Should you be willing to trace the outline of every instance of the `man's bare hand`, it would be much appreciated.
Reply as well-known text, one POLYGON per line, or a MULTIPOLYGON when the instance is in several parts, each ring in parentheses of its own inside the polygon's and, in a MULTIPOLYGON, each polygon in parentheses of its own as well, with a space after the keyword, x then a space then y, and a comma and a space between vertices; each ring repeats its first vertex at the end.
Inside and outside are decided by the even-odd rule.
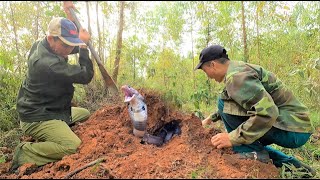
POLYGON ((86 29, 81 28, 79 32, 79 38, 84 42, 87 44, 89 41, 91 37, 89 33, 86 29))
POLYGON ((72 1, 63 1, 63 8, 66 14, 68 19, 72 21, 74 21, 74 20, 69 9, 70 8, 76 9, 75 8, 75 7, 72 1))
POLYGON ((218 134, 212 137, 211 140, 212 145, 217 148, 217 149, 226 148, 232 147, 232 144, 229 137, 228 133, 218 133, 218 134))
POLYGON ((208 116, 206 119, 202 120, 202 126, 204 127, 208 125, 212 124, 211 116, 208 116))

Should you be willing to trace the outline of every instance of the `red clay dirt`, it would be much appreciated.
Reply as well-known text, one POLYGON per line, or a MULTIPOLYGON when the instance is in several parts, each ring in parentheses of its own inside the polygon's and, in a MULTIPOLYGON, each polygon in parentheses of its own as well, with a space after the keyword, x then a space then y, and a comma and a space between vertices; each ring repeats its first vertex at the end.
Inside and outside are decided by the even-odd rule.
POLYGON ((182 133, 173 137, 170 141, 160 147, 150 144, 141 144, 141 139, 133 135, 131 121, 128 112, 127 107, 125 103, 118 103, 110 105, 105 105, 92 114, 87 121, 74 125, 72 128, 82 141, 81 145, 78 149, 77 153, 67 156, 57 162, 47 164, 37 168, 30 164, 25 164, 19 168, 19 174, 11 174, 7 172, 11 162, 2 164, 0 179, 64 179, 62 178, 77 179, 133 179, 184 178, 188 179, 195 178, 210 178, 214 179, 231 178, 278 178, 279 172, 273 164, 265 164, 258 161, 238 159, 233 158, 231 149, 224 149, 222 150, 214 149, 210 142, 211 137, 221 131, 214 127, 202 128, 200 119, 192 114, 185 114, 168 105, 163 101, 157 93, 139 89, 140 94, 145 97, 148 110, 148 125, 147 132, 152 134, 165 123, 174 120, 181 120, 181 127, 182 133), (69 174, 76 170, 102 157, 104 160, 73 174, 69 174))

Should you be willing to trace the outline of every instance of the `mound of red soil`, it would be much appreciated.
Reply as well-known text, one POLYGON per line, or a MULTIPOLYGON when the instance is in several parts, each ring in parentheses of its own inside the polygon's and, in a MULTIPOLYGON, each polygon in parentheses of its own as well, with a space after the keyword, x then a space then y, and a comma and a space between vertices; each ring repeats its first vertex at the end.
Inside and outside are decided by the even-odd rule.
MULTIPOLYGON (((154 92, 147 92, 140 89, 139 91, 145 98, 148 109, 148 133, 152 134, 167 122, 174 120, 181 120, 181 135, 176 135, 168 142, 160 147, 150 144, 141 144, 141 139, 133 135, 131 122, 128 112, 126 104, 122 103, 118 103, 114 105, 107 105, 94 112, 88 120, 82 123, 76 124, 72 128, 82 141, 81 145, 76 153, 65 157, 61 160, 57 162, 48 164, 38 168, 28 164, 23 165, 20 169, 19 174, 11 174, 2 171, 0 178, 6 178, 15 179, 20 178, 24 179, 75 178, 80 179, 89 178, 102 179, 115 178, 119 179, 126 178, 215 178, 274 178, 278 177, 279 171, 271 164, 265 164, 258 161, 248 160, 243 160, 232 158, 232 151, 229 149, 222 150, 214 149, 210 142, 211 137, 221 131, 214 128, 202 128, 200 119, 192 114, 184 114, 170 107, 154 92), (91 161, 93 165, 85 168, 91 161), (84 168, 80 171, 74 172, 78 168, 84 168), (103 160, 95 163, 94 160, 100 160, 101 157, 103 160)), ((10 163, 6 163, 4 168, 8 169, 10 163)))

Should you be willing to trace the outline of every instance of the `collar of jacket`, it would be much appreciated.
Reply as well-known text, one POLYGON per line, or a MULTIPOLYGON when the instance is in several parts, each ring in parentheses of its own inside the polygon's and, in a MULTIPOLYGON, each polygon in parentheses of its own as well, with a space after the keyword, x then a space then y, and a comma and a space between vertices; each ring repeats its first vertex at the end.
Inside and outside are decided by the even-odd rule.
POLYGON ((54 53, 51 48, 48 41, 47 42, 47 37, 45 37, 41 43, 42 43, 44 47, 48 50, 49 53, 53 54, 59 58, 59 59, 63 60, 68 61, 68 57, 66 58, 65 58, 54 53))

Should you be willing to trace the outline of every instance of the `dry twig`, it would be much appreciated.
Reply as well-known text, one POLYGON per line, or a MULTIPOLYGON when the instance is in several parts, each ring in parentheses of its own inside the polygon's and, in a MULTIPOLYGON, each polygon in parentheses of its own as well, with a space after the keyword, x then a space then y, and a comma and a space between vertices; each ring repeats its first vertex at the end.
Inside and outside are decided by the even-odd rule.
POLYGON ((103 157, 104 158, 100 158, 93 161, 73 171, 67 174, 63 179, 69 179, 71 177, 75 174, 85 169, 98 163, 103 162, 107 159, 103 157))

